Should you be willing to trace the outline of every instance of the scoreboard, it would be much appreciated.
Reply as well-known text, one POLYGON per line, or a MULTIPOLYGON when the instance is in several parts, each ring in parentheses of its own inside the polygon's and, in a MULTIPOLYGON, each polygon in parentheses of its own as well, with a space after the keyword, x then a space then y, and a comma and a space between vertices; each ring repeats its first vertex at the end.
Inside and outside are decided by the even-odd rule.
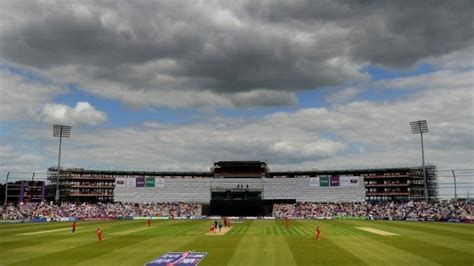
POLYGON ((45 200, 45 182, 43 181, 20 181, 20 185, 19 202, 41 202, 45 200))

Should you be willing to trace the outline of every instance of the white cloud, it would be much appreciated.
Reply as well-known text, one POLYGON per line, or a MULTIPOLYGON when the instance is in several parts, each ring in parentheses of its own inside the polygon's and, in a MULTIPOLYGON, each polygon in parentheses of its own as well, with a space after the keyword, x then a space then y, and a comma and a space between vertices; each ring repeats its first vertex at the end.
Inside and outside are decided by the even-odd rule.
POLYGON ((97 125, 103 123, 107 120, 107 116, 105 112, 100 111, 96 110, 94 106, 87 102, 77 102, 76 106, 73 108, 63 104, 47 104, 44 108, 39 116, 41 120, 47 123, 64 123, 74 125, 86 124, 91 125, 97 125))
MULTIPOLYGON (((38 169, 40 163, 42 159, 40 155, 33 153, 29 153, 21 152, 15 149, 10 145, 0 145, 0 172, 13 171, 25 171, 29 170, 38 169)), ((45 171, 44 169, 41 170, 45 171)))
POLYGON ((20 121, 31 120, 31 118, 36 116, 43 106, 53 98, 54 96, 65 92, 65 90, 61 88, 43 83, 43 82, 32 80, 28 80, 23 76, 10 72, 5 69, 0 69, 0 121, 8 122, 11 121, 20 121))
POLYGON ((383 88, 410 89, 414 88, 435 89, 440 89, 449 90, 453 88, 458 88, 462 87, 467 88, 474 86, 474 72, 471 68, 471 70, 443 70, 431 73, 415 76, 406 77, 380 81, 375 84, 378 87, 383 88))
POLYGON ((464 49, 452 52, 442 56, 438 57, 433 57, 426 60, 425 61, 431 64, 433 64, 443 69, 465 69, 474 68, 474 45, 464 49))

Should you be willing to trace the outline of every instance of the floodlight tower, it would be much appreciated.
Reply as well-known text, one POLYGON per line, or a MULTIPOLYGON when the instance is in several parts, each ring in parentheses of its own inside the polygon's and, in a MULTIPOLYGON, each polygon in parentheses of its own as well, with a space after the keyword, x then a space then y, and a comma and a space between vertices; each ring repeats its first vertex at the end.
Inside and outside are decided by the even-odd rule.
POLYGON ((425 164, 424 153, 423 133, 428 133, 427 121, 425 120, 417 120, 419 121, 414 121, 409 123, 413 134, 420 134, 421 138, 422 161, 422 165, 424 180, 424 198, 427 203, 429 200, 428 192, 428 188, 425 164))
POLYGON ((59 137, 59 148, 58 161, 57 174, 56 185, 56 189, 55 202, 59 202, 60 197, 59 186, 60 167, 61 155, 61 147, 62 139, 63 137, 67 138, 70 137, 71 127, 72 126, 60 125, 54 125, 53 128, 53 137, 59 137))

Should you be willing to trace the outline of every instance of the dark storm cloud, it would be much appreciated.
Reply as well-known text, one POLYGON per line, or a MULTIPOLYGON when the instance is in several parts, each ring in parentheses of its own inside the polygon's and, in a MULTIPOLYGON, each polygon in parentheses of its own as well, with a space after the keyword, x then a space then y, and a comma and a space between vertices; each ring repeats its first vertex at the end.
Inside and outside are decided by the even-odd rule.
MULTIPOLYGON (((152 90, 211 91, 220 95, 261 90, 276 90, 289 92, 339 84, 364 77, 359 70, 367 64, 377 64, 392 68, 407 68, 423 58, 446 54, 473 45, 472 23, 473 1, 312 1, 216 2, 174 1, 164 2, 140 1, 126 1, 70 2, 60 1, 55 4, 11 1, 3 3, 0 50, 2 58, 9 62, 33 67, 43 73, 66 66, 74 66, 74 74, 81 74, 82 87, 89 90, 100 82, 115 84, 129 90, 143 89, 152 90)), ((283 104, 291 102, 274 100, 283 104)))
POLYGON ((351 55, 354 60, 360 60, 389 67, 407 67, 428 56, 437 56, 467 47, 472 44, 473 36, 474 1, 463 1, 459 0, 449 1, 321 1, 302 0, 304 1, 274 1, 267 4, 261 4, 257 2, 250 3, 248 9, 253 16, 274 23, 292 24, 304 27, 313 25, 318 22, 327 23, 334 23, 352 30, 347 39, 351 44, 351 55))

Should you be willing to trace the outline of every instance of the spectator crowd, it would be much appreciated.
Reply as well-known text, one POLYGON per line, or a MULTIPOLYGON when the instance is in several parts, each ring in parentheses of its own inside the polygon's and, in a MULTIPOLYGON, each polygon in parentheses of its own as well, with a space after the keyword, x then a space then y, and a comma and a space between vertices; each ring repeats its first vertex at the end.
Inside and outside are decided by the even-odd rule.
POLYGON ((301 202, 293 204, 273 204, 273 215, 277 217, 317 218, 342 217, 365 217, 369 219, 386 220, 421 220, 452 221, 456 220, 463 221, 472 221, 474 218, 474 204, 461 201, 442 201, 429 203, 423 202, 415 202, 412 201, 404 203, 396 203, 392 202, 384 203, 370 203, 362 202, 340 203, 317 203, 301 202))
MULTIPOLYGON (((322 218, 345 217, 363 217, 368 219, 385 220, 423 220, 446 221, 474 221, 474 203, 469 203, 462 201, 443 201, 427 203, 410 201, 412 202, 398 203, 391 202, 383 203, 351 202, 347 203, 326 203, 300 202, 292 204, 273 204, 273 216, 279 218, 289 217, 298 218, 322 218)), ((193 217, 202 216, 202 205, 197 203, 185 203, 181 202, 159 203, 130 204, 124 203, 72 203, 64 202, 59 205, 42 203, 21 203, 15 206, 11 205, 0 207, 0 212, 2 220, 27 221, 37 218, 44 218, 52 220, 57 220, 67 217, 74 217, 78 219, 89 219, 93 218, 116 219, 131 217, 167 216, 172 218, 179 217, 193 217)))
POLYGON ((193 203, 160 203, 138 204, 106 203, 81 203, 77 204, 64 202, 59 205, 52 204, 48 204, 44 203, 20 203, 16 206, 11 205, 2 207, 0 212, 4 220, 16 220, 27 221, 36 218, 44 218, 54 220, 66 217, 74 217, 78 219, 101 218, 120 218, 127 217, 150 216, 186 217, 202 215, 202 208, 201 204, 193 203))

